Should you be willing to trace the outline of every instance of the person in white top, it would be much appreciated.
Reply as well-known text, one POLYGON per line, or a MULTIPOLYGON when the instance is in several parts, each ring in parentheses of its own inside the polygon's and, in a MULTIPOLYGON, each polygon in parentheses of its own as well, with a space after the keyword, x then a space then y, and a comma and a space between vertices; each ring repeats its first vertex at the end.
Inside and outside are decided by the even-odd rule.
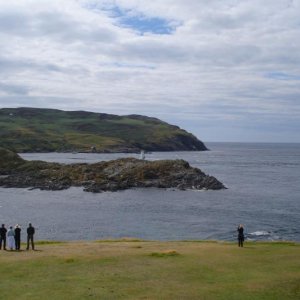
POLYGON ((10 250, 14 250, 15 248, 15 234, 14 230, 12 226, 11 225, 7 233, 7 237, 8 247, 10 250))

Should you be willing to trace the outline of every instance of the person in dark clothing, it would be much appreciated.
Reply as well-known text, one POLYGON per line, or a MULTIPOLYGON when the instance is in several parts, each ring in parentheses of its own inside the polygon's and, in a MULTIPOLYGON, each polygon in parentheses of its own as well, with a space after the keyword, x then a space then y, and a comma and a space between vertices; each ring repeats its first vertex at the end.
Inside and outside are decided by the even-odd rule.
POLYGON ((5 228, 5 224, 2 224, 2 225, 0 229, 0 251, 2 248, 2 242, 3 244, 3 249, 6 250, 6 237, 7 229, 5 228))
POLYGON ((238 230, 238 245, 239 247, 243 247, 244 239, 244 229, 242 224, 241 223, 238 227, 237 232, 238 230))
POLYGON ((15 244, 16 250, 20 250, 21 238, 21 229, 19 225, 17 224, 15 227, 15 244))
POLYGON ((27 250, 29 250, 29 245, 31 241, 31 246, 33 251, 34 249, 34 240, 35 228, 31 225, 33 224, 29 223, 29 227, 27 229, 27 250))

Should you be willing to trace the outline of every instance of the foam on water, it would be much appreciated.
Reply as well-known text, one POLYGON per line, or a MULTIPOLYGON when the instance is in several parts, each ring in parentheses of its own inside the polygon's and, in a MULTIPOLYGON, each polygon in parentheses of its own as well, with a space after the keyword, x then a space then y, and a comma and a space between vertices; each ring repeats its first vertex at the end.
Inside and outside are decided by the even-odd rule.
POLYGON ((260 230, 262 231, 257 231, 250 233, 246 234, 246 240, 252 241, 267 240, 273 241, 280 240, 285 240, 285 236, 281 237, 273 232, 268 231, 264 231, 260 230))
POLYGON ((267 231, 257 231, 255 232, 250 233, 247 235, 252 236, 269 236, 271 233, 267 231))

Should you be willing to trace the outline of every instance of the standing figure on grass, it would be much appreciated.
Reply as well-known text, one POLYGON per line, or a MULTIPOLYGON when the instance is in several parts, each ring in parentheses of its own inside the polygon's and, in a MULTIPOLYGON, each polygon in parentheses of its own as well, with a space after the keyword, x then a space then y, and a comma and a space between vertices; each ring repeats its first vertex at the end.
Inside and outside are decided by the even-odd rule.
POLYGON ((33 251, 34 249, 34 240, 35 228, 31 225, 33 224, 29 223, 29 227, 27 229, 27 250, 29 250, 29 245, 31 241, 31 246, 33 251))
POLYGON ((21 236, 21 229, 19 225, 17 224, 15 227, 15 242, 16 250, 20 250, 21 236))
POLYGON ((12 226, 11 225, 7 233, 7 237, 8 247, 10 250, 14 250, 15 248, 15 234, 14 230, 12 226))
POLYGON ((238 245, 239 247, 243 247, 244 239, 244 229, 242 224, 240 224, 237 229, 238 233, 238 245))
POLYGON ((2 248, 2 242, 3 244, 3 249, 6 250, 6 239, 7 229, 5 228, 5 224, 2 224, 2 225, 0 229, 0 251, 2 248))

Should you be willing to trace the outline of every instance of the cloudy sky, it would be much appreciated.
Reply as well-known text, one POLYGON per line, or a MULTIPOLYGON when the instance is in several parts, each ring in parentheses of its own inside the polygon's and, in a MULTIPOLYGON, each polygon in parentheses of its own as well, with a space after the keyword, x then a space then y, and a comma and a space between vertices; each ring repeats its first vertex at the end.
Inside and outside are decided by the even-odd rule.
POLYGON ((205 141, 221 141, 300 142, 300 0, 122 0, 0 0, 0 107, 37 107, 70 110, 84 110, 120 114, 143 114, 156 117, 186 129, 205 141))

